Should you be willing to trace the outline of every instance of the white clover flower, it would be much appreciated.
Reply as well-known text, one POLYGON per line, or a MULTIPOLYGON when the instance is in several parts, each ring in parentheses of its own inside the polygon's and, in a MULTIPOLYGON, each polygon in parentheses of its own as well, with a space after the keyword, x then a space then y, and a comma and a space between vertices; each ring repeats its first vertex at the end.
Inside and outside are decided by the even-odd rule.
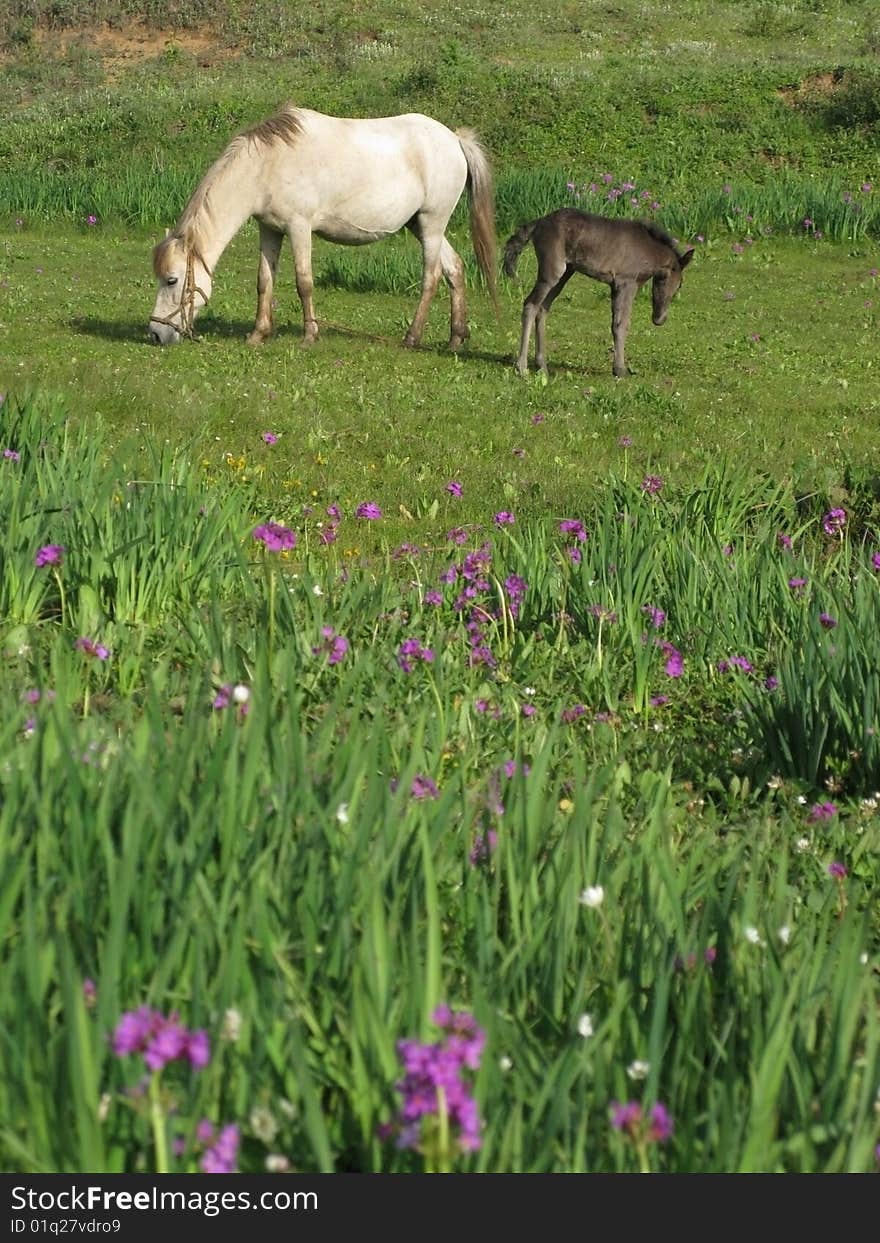
POLYGON ((225 1011, 221 1031, 221 1038, 232 1043, 236 1042, 239 1038, 241 1030, 242 1020, 240 1012, 234 1008, 230 1008, 225 1011))
POLYGON ((802 795, 798 795, 796 800, 799 805, 805 805, 807 801, 806 796, 802 795))
POLYGON ((281 1154, 269 1153, 265 1159, 265 1168, 268 1173, 283 1173, 289 1171, 290 1167, 289 1159, 285 1155, 281 1154))
POLYGON ((499 1067, 505 1073, 512 1069, 513 1063, 511 1058, 506 1055, 502 1055, 499 1059, 499 1067))
POLYGON ((753 926, 745 926, 743 930, 745 939, 751 944, 760 946, 764 944, 757 928, 753 926))
POLYGON ((264 1106, 256 1106, 251 1111, 249 1118, 250 1127, 255 1136, 267 1146, 271 1146, 278 1131, 278 1123, 269 1109, 264 1106))
POLYGON ((536 693, 536 688, 529 686, 523 688, 523 694, 527 696, 534 696, 536 693))
POLYGON ((335 814, 336 819, 339 824, 349 824, 349 804, 344 802, 339 804, 335 814))
POLYGON ((312 589, 312 593, 317 597, 321 597, 325 594, 319 584, 315 583, 312 589))
POLYGON ((800 837, 796 843, 796 848, 801 854, 810 850, 810 840, 806 837, 800 837))
POLYGON ((600 885, 586 887, 581 893, 579 898, 579 902, 591 909, 595 909, 601 906, 604 899, 604 888, 600 885))
POLYGON ((244 684, 238 684, 233 687, 232 696, 235 703, 239 704, 243 704, 248 702, 250 698, 250 690, 248 686, 244 684))
POLYGON ((644 1080, 648 1075, 650 1071, 650 1063, 643 1060, 637 1059, 630 1063, 626 1070, 627 1076, 633 1081, 637 1081, 644 1080))
POLYGON ((867 965, 869 960, 868 953, 863 951, 859 958, 860 965, 867 965))
POLYGON ((591 1015, 587 1013, 583 1013, 578 1019, 577 1028, 578 1033, 582 1038, 587 1039, 591 1037, 594 1033, 593 1023, 591 1015))
POLYGON ((778 775, 770 778, 766 784, 769 789, 774 790, 781 788, 783 784, 783 779, 778 775))
POLYGON ((778 937, 781 943, 786 946, 789 944, 791 936, 791 928, 787 925, 783 925, 778 930, 778 937))

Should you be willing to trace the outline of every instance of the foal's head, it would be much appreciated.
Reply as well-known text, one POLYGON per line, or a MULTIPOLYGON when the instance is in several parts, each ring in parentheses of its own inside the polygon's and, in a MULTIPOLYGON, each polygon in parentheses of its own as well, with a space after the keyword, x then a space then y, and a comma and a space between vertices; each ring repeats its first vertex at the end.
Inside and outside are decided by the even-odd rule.
POLYGON ((652 284, 652 322, 659 327, 667 318, 670 303, 681 286, 683 271, 693 257, 694 247, 689 247, 681 256, 672 247, 669 265, 665 265, 655 274, 652 284))
POLYGON ((195 317, 208 300, 212 290, 212 274, 193 243, 176 234, 170 234, 154 248, 153 264, 159 287, 157 297, 149 323, 149 332, 153 343, 165 345, 177 343, 183 335, 192 336, 195 317))

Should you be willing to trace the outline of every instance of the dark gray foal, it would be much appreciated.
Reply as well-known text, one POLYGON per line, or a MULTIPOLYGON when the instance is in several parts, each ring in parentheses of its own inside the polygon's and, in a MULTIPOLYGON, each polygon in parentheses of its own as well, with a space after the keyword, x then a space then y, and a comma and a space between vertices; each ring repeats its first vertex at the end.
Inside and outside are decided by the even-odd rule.
POLYGON ((671 237, 655 224, 626 219, 612 219, 566 207, 521 227, 505 244, 504 271, 511 278, 514 274, 518 256, 530 239, 538 257, 538 279, 523 304, 521 344, 515 368, 522 375, 527 371, 529 345, 533 323, 536 336, 535 366, 546 371, 545 344, 545 320, 551 305, 576 271, 611 285, 612 306, 613 373, 617 378, 627 374, 624 352, 635 294, 643 284, 652 279, 653 324, 664 324, 670 303, 682 283, 682 272, 694 255, 692 246, 679 254, 671 237))

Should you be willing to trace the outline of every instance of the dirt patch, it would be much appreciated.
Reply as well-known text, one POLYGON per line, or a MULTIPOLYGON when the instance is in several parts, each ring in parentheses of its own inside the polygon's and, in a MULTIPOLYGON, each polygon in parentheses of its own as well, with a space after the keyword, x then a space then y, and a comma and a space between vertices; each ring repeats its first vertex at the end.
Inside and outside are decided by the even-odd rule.
POLYGON ((108 80, 112 80, 127 68, 141 61, 158 58, 178 50, 195 58, 200 66, 206 68, 236 53, 212 30, 157 29, 142 22, 133 22, 120 29, 105 23, 92 27, 78 27, 55 31, 38 27, 33 34, 33 40, 42 55, 48 58, 64 57, 73 50, 80 49, 95 53, 100 57, 108 80))
POLYGON ((795 106, 806 98, 830 97, 839 89, 844 77, 844 71, 840 69, 810 75, 805 78, 796 86, 780 88, 776 92, 778 96, 791 106, 795 106))

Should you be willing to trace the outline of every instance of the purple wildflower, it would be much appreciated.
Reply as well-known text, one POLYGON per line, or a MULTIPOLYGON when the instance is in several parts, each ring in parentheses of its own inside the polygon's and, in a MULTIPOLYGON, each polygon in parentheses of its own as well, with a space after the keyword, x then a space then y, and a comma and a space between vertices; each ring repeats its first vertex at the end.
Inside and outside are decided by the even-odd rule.
POLYGON ((468 538, 468 533, 465 528, 460 527, 449 530, 446 535, 447 542, 460 546, 466 542, 468 538))
POLYGON ((441 593, 435 590, 427 590, 424 595, 424 603, 436 606, 442 605, 443 601, 443 597, 441 593))
POLYGON ((364 502, 359 505, 356 510, 356 517, 361 519, 370 520, 382 519, 383 515, 382 511, 377 502, 364 502))
POLYGON ((490 829, 484 834, 479 832, 475 837, 473 846, 469 854, 469 862, 474 866, 487 862, 497 846, 498 835, 495 830, 490 829))
POLYGON ((3 450, 2 457, 7 460, 17 463, 20 461, 20 453, 12 448, 7 448, 3 450))
POLYGON ((325 654, 329 665, 339 664, 349 651, 349 642, 345 637, 337 633, 332 626, 323 626, 321 632, 323 642, 317 646, 313 646, 312 650, 314 655, 325 654))
POLYGON ((500 511, 494 515, 494 521, 496 525, 501 526, 514 524, 515 520, 513 513, 506 511, 500 511))
POLYGON ((658 629, 662 627, 666 620, 666 613, 661 609, 647 604, 642 606, 642 612, 648 616, 654 628, 658 629))
POLYGON ((207 1032, 201 1029, 189 1033, 187 1041, 186 1054, 192 1068, 197 1070, 205 1068, 210 1060, 210 1044, 207 1032))
POLYGON ((560 715, 561 721, 568 724, 573 723, 586 714, 586 707, 582 704, 578 703, 569 708, 563 709, 560 715))
POLYGON ((460 481, 456 480, 450 480, 446 485, 446 491, 452 496, 459 499, 463 494, 463 487, 460 481))
POLYGON ((418 639, 412 638, 403 641, 399 647, 397 660, 400 667, 405 673, 411 673, 417 661, 428 663, 432 663, 434 659, 434 653, 432 649, 423 647, 418 639))
POLYGON ((822 529, 828 535, 834 535, 841 532, 847 521, 847 514, 845 509, 838 507, 830 510, 825 514, 822 520, 822 529))
POLYGON ((840 880, 845 879, 848 875, 848 871, 845 865, 839 861, 832 861, 827 868, 827 872, 832 878, 840 880))
POLYGON ((521 712, 522 716, 527 718, 532 716, 535 714, 536 710, 535 706, 530 703, 525 703, 521 705, 521 712))
POLYGON ((650 1123, 647 1137, 654 1142, 666 1143, 671 1137, 673 1132, 673 1120, 666 1107, 660 1102, 656 1102, 650 1110, 650 1123))
POLYGON ((872 554, 871 560, 872 568, 876 570, 880 570, 880 552, 876 552, 872 554))
POLYGON ((74 648, 100 660, 107 660, 111 654, 108 648, 86 636, 81 636, 74 642, 74 648))
POLYGON ((667 658, 664 668, 667 676, 675 678, 682 676, 683 672, 683 658, 681 653, 670 643, 666 641, 659 641, 658 645, 666 656, 667 658))
POLYGON ((277 552, 292 550, 296 546, 297 538, 295 532, 283 525, 273 522, 269 522, 254 528, 252 534, 255 541, 262 542, 268 551, 277 552))
POLYGON ((663 488, 663 481, 662 477, 655 475, 646 475, 640 486, 643 492, 649 495, 655 495, 663 488))
POLYGON ((276 445, 278 441, 278 435, 270 431, 267 431, 262 434, 262 439, 269 447, 276 445))
POLYGON ((439 1100, 442 1093, 451 1134, 462 1151, 474 1151, 480 1147, 480 1121, 470 1082, 464 1072, 478 1070, 485 1041, 485 1034, 469 1013, 452 1011, 448 1006, 438 1006, 431 1018, 445 1033, 439 1041, 423 1044, 413 1040, 400 1040, 397 1046, 405 1077, 395 1086, 403 1099, 396 1123, 385 1134, 397 1133, 397 1147, 416 1147, 422 1137, 423 1120, 432 1118, 439 1113, 439 1100))
POLYGON ((504 586, 507 593, 510 613, 514 618, 518 617, 521 604, 528 587, 527 582, 518 575, 512 574, 505 579, 504 586))
POLYGON ((58 565, 62 564, 65 547, 62 545, 51 544, 41 547, 35 555, 35 567, 41 568, 47 565, 58 565))
POLYGON ((97 987, 95 981, 89 977, 85 977, 83 981, 82 989, 84 1002, 87 1008, 93 1008, 97 1000, 97 987))
POLYGON ((779 532, 777 535, 777 542, 781 548, 787 551, 791 551, 793 546, 792 537, 785 533, 779 532))
POLYGON ((235 1171, 240 1138, 239 1127, 233 1123, 222 1128, 213 1146, 207 1149, 202 1158, 200 1164, 203 1172, 209 1174, 229 1174, 235 1171))
POLYGON ((811 808, 808 817, 808 822, 813 823, 817 823, 832 819, 837 813, 837 806, 832 802, 815 803, 811 808))
POLYGON ((423 801, 428 799, 435 800, 439 797, 439 789, 433 780, 428 776, 421 774, 417 774, 413 779, 410 790, 410 796, 417 801, 423 801))
POLYGON ((803 577, 793 577, 788 580, 789 586, 795 594, 801 594, 804 587, 807 583, 807 578, 803 577))
POLYGON ((576 542, 583 543, 587 540, 588 536, 587 532, 582 522, 576 519, 567 519, 559 522, 558 528, 561 533, 571 535, 576 542))
POLYGON ((779 679, 774 675, 768 675, 764 680, 764 689, 770 692, 777 690, 779 685, 779 679))
POLYGON ((748 673, 752 672, 753 667, 749 661, 744 657, 735 654, 728 659, 723 659, 719 661, 717 667, 719 672, 728 672, 734 669, 739 669, 744 672, 748 673))
POLYGON ((819 622, 823 628, 829 630, 835 628, 838 623, 836 619, 831 616, 826 612, 822 612, 819 616, 819 622))

